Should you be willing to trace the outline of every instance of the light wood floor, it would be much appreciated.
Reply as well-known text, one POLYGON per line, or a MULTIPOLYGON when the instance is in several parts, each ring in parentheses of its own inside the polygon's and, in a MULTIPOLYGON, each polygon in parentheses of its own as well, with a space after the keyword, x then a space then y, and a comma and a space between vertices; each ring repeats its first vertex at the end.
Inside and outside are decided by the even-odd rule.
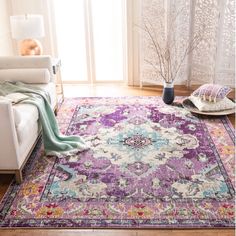
MULTIPOLYGON (((175 230, 144 230, 140 229, 128 230, 99 230, 95 229, 81 230, 77 230, 35 229, 7 229, 5 230, 0 230, 0 236, 13 236, 17 235, 24 236, 91 236, 89 235, 98 236, 231 236, 235 235, 235 230, 231 229, 193 229, 189 230, 185 229, 175 230)), ((159 88, 154 89, 146 88, 145 89, 126 87, 128 86, 114 85, 98 85, 94 86, 90 85, 65 85, 64 87, 65 97, 94 96, 161 96, 161 89, 159 88)), ((13 177, 12 175, 0 175, 0 199, 2 198, 8 187, 13 177)), ((175 90, 175 94, 181 96, 188 96, 191 92, 191 90, 187 90, 186 88, 181 86, 179 87, 176 86, 175 90)), ((235 116, 230 114, 229 118, 235 127, 235 116)), ((234 96, 233 94, 230 96, 234 96)))

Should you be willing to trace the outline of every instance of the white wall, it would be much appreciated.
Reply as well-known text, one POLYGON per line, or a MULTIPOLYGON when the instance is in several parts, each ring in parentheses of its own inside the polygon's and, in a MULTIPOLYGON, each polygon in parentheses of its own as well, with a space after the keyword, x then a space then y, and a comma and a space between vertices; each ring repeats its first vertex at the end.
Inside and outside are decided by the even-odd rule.
POLYGON ((8 0, 0 0, 0 56, 14 55, 14 53, 11 36, 10 30, 9 13, 9 9, 8 0))

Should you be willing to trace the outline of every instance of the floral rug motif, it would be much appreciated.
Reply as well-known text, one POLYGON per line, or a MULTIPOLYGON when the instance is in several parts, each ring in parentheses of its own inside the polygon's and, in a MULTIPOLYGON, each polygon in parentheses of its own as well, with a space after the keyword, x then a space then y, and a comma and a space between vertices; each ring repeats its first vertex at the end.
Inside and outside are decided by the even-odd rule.
POLYGON ((91 148, 75 155, 58 158, 53 156, 43 156, 41 140, 37 145, 24 170, 25 180, 20 186, 13 182, 2 200, 0 207, 0 227, 67 227, 71 228, 90 227, 97 228, 101 227, 120 228, 179 228, 220 227, 234 227, 235 212, 234 167, 234 132, 226 116, 212 119, 192 115, 181 106, 181 98, 176 98, 177 102, 171 106, 166 105, 157 97, 121 97, 117 98, 80 98, 66 99, 61 107, 57 118, 62 133, 82 136, 91 148))

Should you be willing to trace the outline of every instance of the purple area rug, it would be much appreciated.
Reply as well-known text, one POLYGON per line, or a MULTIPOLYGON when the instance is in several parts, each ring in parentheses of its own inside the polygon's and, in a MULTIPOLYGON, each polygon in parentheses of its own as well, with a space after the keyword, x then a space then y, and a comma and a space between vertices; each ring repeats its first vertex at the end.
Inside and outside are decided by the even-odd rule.
POLYGON ((61 108, 58 115, 58 121, 62 132, 68 134, 81 135, 90 146, 89 150, 74 155, 61 158, 42 156, 42 146, 39 142, 25 168, 25 180, 20 186, 13 182, 1 202, 0 207, 0 227, 34 227, 93 228, 167 228, 234 227, 234 171, 234 132, 226 117, 208 119, 195 116, 181 107, 180 103, 176 103, 172 106, 164 105, 159 97, 122 97, 118 98, 84 98, 66 99, 61 108))

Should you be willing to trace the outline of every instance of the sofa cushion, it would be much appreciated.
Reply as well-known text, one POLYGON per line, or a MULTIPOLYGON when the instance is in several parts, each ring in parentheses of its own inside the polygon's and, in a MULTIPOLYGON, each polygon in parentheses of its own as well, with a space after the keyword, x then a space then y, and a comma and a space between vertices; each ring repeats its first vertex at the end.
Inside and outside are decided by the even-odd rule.
MULTIPOLYGON (((18 142, 21 143, 26 136, 31 132, 29 127, 33 125, 33 123, 37 123, 37 121, 39 118, 39 114, 36 106, 29 104, 23 104, 19 103, 14 105, 13 106, 13 113, 16 130, 18 139, 18 142)), ((35 87, 38 87, 48 92, 50 96, 51 100, 52 107, 54 110, 56 103, 56 94, 55 83, 51 82, 47 84, 34 84, 35 87)))
POLYGON ((48 92, 50 96, 51 100, 51 102, 50 103, 53 109, 55 108, 57 101, 56 88, 55 83, 51 82, 47 84, 34 84, 33 86, 39 87, 39 88, 43 89, 43 90, 48 92))
POLYGON ((23 104, 19 103, 14 105, 13 106, 13 113, 15 121, 15 123, 16 127, 23 124, 25 122, 27 122, 31 120, 36 121, 38 120, 39 116, 37 108, 33 105, 29 104, 23 104))
MULTIPOLYGON (((13 105, 13 112, 15 124, 15 126, 18 126, 25 118, 26 115, 27 117, 32 115, 33 112, 34 116, 34 117, 31 118, 38 120, 38 112, 36 107, 32 105, 28 104, 22 104, 18 103, 20 104, 13 105), (28 114, 24 115, 27 111, 28 114), (26 105, 28 106, 25 106, 26 105)), ((51 82, 47 84, 34 84, 34 86, 38 87, 47 91, 50 97, 51 101, 52 108, 54 109, 56 104, 56 93, 55 84, 51 82)))
POLYGON ((15 126, 18 126, 20 123, 22 119, 22 115, 20 110, 19 107, 14 105, 13 108, 13 117, 14 115, 15 126))
POLYGON ((20 143, 22 143, 25 138, 29 135, 31 131, 30 127, 35 123, 37 123, 39 116, 37 108, 33 105, 29 104, 17 104, 13 106, 13 115, 14 115, 16 130, 19 144, 20 143))
POLYGON ((34 122, 27 125, 27 128, 25 132, 24 131, 24 135, 23 140, 21 136, 21 141, 19 144, 19 153, 18 164, 20 167, 23 163, 25 159, 25 158, 31 149, 33 144, 35 143, 35 139, 36 140, 39 133, 39 131, 38 122, 34 122))
POLYGON ((37 56, 23 56, 25 57, 19 56, 0 56, 0 69, 12 69, 31 68, 44 68, 48 69, 49 73, 50 73, 51 81, 54 81, 54 77, 55 77, 53 73, 52 57, 48 55, 39 55, 37 56))
POLYGON ((21 82, 33 84, 38 83, 45 83, 45 84, 49 83, 50 79, 50 74, 48 70, 49 69, 37 68, 20 68, 16 69, 0 69, 0 81, 13 81, 13 82, 17 81, 21 81, 21 82))

